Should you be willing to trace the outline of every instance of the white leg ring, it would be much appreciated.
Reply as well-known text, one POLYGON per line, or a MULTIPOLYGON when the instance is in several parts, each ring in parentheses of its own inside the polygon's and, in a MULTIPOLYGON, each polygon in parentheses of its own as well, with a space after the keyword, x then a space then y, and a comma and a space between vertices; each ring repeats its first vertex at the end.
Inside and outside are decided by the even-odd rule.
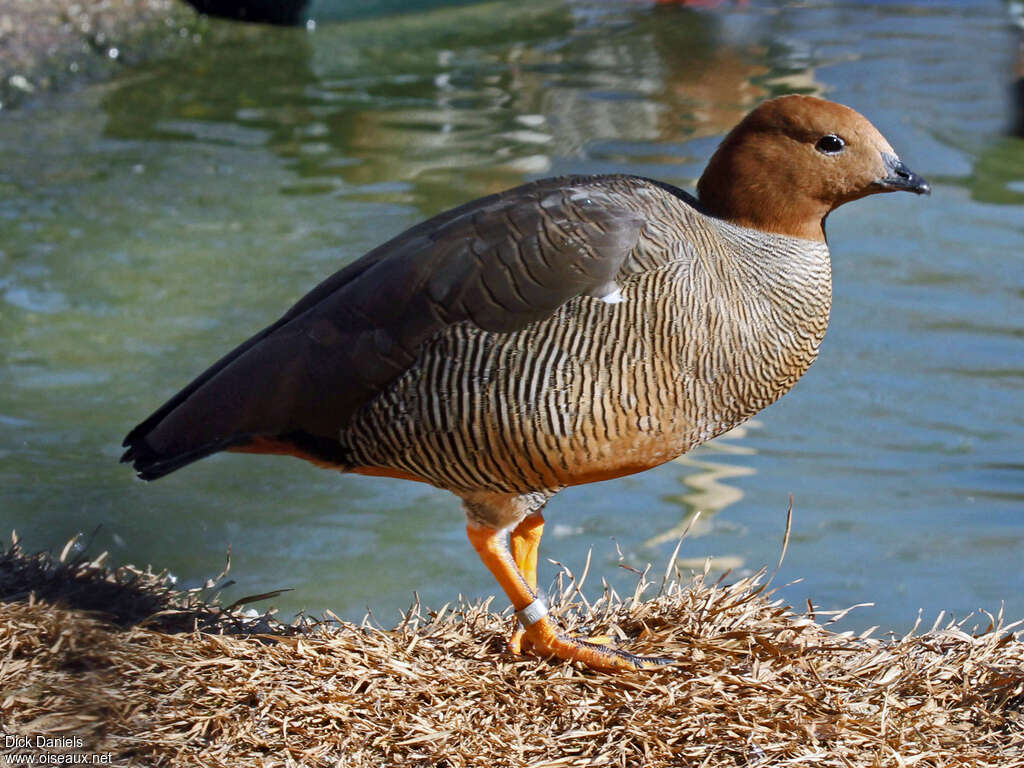
POLYGON ((545 617, 550 612, 547 604, 541 597, 537 597, 534 601, 514 614, 524 628, 526 628, 536 623, 545 617))

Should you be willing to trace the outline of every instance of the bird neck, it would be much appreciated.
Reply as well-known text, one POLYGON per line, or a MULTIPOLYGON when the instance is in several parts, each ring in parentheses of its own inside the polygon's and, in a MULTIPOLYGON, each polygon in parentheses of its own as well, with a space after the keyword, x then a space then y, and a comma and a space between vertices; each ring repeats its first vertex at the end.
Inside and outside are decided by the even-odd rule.
POLYGON ((771 136, 752 135, 734 128, 714 153, 698 183, 698 198, 704 212, 737 225, 759 231, 824 242, 824 219, 835 205, 811 185, 808 173, 792 160, 771 136))
POLYGON ((698 184, 698 197, 702 210, 709 215, 742 227, 825 243, 824 221, 831 209, 826 203, 800 195, 798 190, 786 189, 787 185, 776 180, 746 184, 728 183, 730 178, 726 174, 705 172, 698 184))

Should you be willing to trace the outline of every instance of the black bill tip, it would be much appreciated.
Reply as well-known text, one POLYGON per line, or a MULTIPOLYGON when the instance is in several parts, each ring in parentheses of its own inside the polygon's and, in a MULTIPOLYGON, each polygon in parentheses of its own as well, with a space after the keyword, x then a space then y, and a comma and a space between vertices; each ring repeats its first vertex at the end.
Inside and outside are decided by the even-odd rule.
POLYGON ((877 182, 883 188, 890 191, 907 191, 922 195, 931 195, 931 186, 925 179, 912 171, 895 155, 884 155, 883 157, 888 174, 877 182))

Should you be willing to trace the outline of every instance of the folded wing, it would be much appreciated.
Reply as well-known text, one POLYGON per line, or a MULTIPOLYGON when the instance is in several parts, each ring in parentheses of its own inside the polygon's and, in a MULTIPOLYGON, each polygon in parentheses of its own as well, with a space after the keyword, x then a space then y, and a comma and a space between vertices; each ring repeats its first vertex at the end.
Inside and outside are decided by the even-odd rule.
POLYGON ((487 331, 509 334, 550 316, 560 305, 579 295, 603 297, 615 294, 616 277, 646 226, 641 215, 622 204, 621 194, 602 177, 570 177, 540 181, 468 203, 415 226, 329 277, 293 306, 281 319, 237 347, 178 393, 126 437, 123 461, 132 462, 141 477, 152 480, 211 453, 267 438, 320 446, 329 464, 330 447, 355 413, 414 362, 423 343, 450 324, 468 321, 487 331))

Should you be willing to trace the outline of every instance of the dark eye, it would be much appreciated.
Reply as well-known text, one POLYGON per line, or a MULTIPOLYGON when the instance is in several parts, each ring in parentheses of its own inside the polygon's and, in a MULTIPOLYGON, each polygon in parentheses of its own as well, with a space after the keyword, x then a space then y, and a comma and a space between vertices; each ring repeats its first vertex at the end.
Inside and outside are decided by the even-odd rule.
POLYGON ((833 134, 828 134, 819 139, 816 145, 816 149, 822 153, 830 155, 839 153, 844 149, 845 143, 841 138, 833 134))

